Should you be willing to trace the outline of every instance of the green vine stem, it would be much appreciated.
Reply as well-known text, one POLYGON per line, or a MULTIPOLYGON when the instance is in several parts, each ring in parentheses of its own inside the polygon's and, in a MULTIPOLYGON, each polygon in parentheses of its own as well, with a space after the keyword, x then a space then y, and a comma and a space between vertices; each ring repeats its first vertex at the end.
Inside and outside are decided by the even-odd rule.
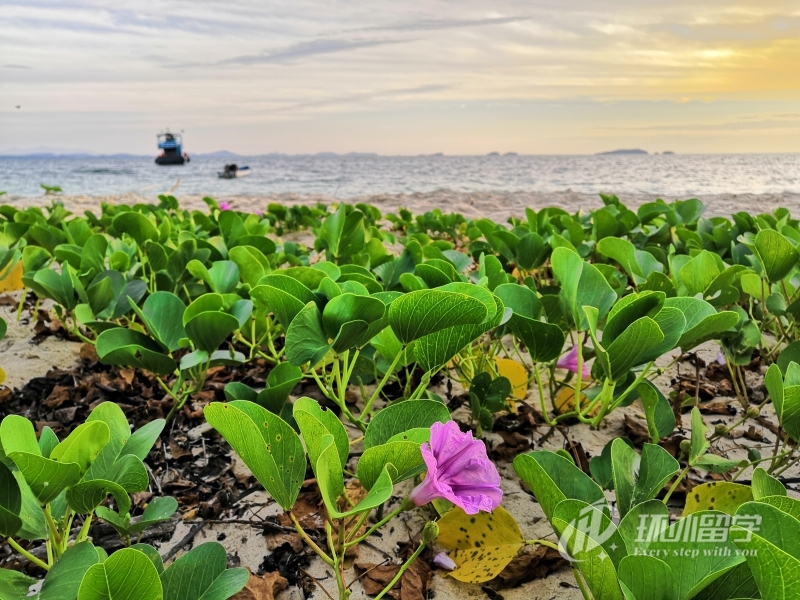
POLYGON ((10 536, 6 540, 9 545, 21 555, 34 564, 40 567, 46 571, 50 571, 50 566, 31 554, 25 550, 15 541, 10 536))

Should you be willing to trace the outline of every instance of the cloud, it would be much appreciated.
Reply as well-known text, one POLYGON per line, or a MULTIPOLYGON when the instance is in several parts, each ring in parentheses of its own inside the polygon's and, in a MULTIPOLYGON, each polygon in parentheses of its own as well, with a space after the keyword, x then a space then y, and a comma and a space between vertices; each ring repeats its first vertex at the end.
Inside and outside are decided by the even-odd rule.
POLYGON ((413 21, 388 25, 371 27, 362 29, 361 31, 423 31, 478 27, 494 25, 500 25, 529 20, 531 16, 515 16, 513 17, 503 17, 479 19, 432 19, 413 21))
POLYGON ((372 47, 401 43, 407 40, 390 39, 368 40, 352 40, 318 39, 310 41, 297 43, 285 48, 252 55, 243 55, 223 60, 216 63, 222 65, 247 65, 291 62, 292 60, 311 56, 338 53, 372 47))

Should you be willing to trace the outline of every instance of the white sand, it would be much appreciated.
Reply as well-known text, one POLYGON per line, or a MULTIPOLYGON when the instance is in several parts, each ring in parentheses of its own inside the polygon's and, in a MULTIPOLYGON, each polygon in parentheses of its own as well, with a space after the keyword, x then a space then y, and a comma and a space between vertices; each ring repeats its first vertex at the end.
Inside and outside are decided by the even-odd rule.
MULTIPOLYGON (((524 217, 526 206, 537 210, 549 206, 559 206, 570 212, 603 206, 599 195, 578 193, 568 190, 561 192, 458 192, 450 190, 439 190, 433 192, 406 194, 388 194, 343 198, 321 195, 301 195, 290 193, 268 195, 220 196, 216 200, 230 202, 235 209, 245 211, 263 210, 270 201, 289 205, 298 204, 331 203, 344 201, 352 203, 363 202, 373 204, 385 213, 404 207, 417 214, 438 208, 446 212, 459 212, 470 218, 488 217, 503 222, 510 216, 524 217)), ((800 209, 800 193, 766 194, 729 194, 704 195, 699 198, 709 206, 706 216, 728 216, 734 212, 745 211, 754 213, 769 212, 782 206, 792 209, 800 209)), ((134 204, 158 202, 154 196, 141 196, 134 193, 105 196, 62 196, 36 197, 4 196, 0 202, 21 207, 46 205, 52 199, 60 199, 69 209, 79 212, 87 210, 97 211, 101 202, 134 204)), ((657 194, 620 194, 621 201, 632 208, 659 198, 657 194)), ((200 196, 181 196, 177 189, 176 196, 185 208, 207 209, 200 196)), ((677 198, 664 197, 666 202, 677 198)))

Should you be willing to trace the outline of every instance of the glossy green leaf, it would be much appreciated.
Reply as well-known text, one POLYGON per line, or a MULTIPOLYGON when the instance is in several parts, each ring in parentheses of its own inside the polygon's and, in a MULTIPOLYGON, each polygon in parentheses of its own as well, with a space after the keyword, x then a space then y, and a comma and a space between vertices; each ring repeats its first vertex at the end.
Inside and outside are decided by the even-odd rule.
POLYGON ((0 463, 0 536, 9 537, 16 535, 18 531, 22 528, 22 521, 19 515, 22 507, 22 495, 18 484, 11 471, 2 463, 0 463))
POLYGON ((680 469, 679 462, 660 446, 644 443, 641 456, 621 439, 617 438, 612 442, 611 455, 613 470, 614 486, 620 515, 624 516, 634 506, 652 499, 662 490, 664 486, 680 469))
POLYGON ((604 277, 597 268, 583 261, 578 254, 566 248, 556 248, 553 252, 551 259, 553 270, 562 285, 561 294, 571 313, 574 322, 581 331, 585 330, 589 327, 582 309, 586 306, 590 306, 598 309, 599 317, 603 318, 610 310, 616 300, 617 296, 604 277))
POLYGON ((162 586, 156 568, 150 559, 143 553, 137 550, 129 548, 115 552, 105 562, 97 564, 89 568, 84 577, 79 590, 77 600, 163 600, 162 586))
POLYGON ((343 424, 333 412, 322 408, 317 401, 307 397, 297 399, 293 406, 293 414, 304 440, 309 456, 312 465, 316 464, 321 451, 321 440, 323 435, 332 435, 341 465, 346 465, 350 451, 349 438, 343 424))
POLYGON ((392 441, 381 445, 373 446, 365 450, 358 463, 357 470, 358 479, 367 490, 371 489, 379 479, 386 465, 391 464, 393 468, 391 472, 394 484, 409 479, 425 471, 426 467, 420 449, 420 443, 415 441, 392 441))
POLYGON ((305 476, 306 463, 304 450, 300 439, 293 429, 280 418, 254 403, 246 401, 236 401, 229 403, 212 403, 205 407, 204 412, 207 420, 229 443, 263 486, 273 497, 284 510, 290 510, 296 499, 305 476))
POLYGON ((210 542, 199 545, 179 558, 164 571, 160 577, 165 599, 174 600, 226 600, 240 591, 249 580, 249 572, 245 568, 227 569, 227 554, 222 544, 210 542))
POLYGON ((761 260, 768 278, 770 282, 776 282, 784 278, 798 262, 800 255, 794 245, 782 234, 774 230, 764 228, 755 237, 755 250, 761 260))
POLYGON ((82 542, 71 547, 59 558, 48 572, 45 578, 37 600, 75 600, 78 595, 82 580, 88 570, 99 562, 97 551, 91 542, 82 542))
POLYGON ((556 506, 562 501, 569 498, 583 501, 588 504, 593 504, 606 498, 600 487, 570 461, 550 451, 537 451, 517 456, 514 460, 514 468, 518 476, 530 487, 548 519, 552 520, 556 506))
POLYGON ((449 410, 445 404, 432 400, 408 400, 393 404, 379 411, 371 420, 365 434, 363 443, 365 450, 386 443, 394 436, 413 429, 422 428, 428 429, 436 422, 445 423, 451 419, 449 410))
POLYGON ((458 325, 479 324, 485 320, 488 314, 487 306, 478 299, 462 293, 434 290, 421 290, 406 294, 393 302, 389 308, 389 323, 399 340, 404 343, 408 343, 423 336, 458 325))

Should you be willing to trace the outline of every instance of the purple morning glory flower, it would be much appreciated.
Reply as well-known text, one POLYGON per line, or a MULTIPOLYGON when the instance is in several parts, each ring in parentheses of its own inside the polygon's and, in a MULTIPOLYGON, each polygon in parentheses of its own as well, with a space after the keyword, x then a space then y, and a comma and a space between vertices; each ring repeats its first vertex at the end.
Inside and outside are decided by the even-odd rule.
POLYGON ((221 211, 230 210, 232 207, 231 203, 223 201, 219 203, 219 208, 221 211))
POLYGON ((433 558, 433 562, 436 566, 440 568, 448 571, 452 571, 456 569, 457 565, 449 555, 445 552, 440 552, 433 558))
POLYGON ((491 512, 501 503, 503 495, 500 485, 501 479, 494 464, 489 460, 483 442, 473 439, 471 432, 462 433, 454 420, 446 423, 434 423, 431 428, 430 443, 424 443, 421 447, 422 456, 428 468, 426 477, 410 494, 409 499, 417 506, 421 506, 435 499, 445 499, 462 508, 466 514, 476 514, 480 511, 491 512))
MULTIPOLYGON (((571 349, 558 360, 556 367, 569 370, 570 371, 577 374, 578 370, 578 348, 575 344, 571 349)), ((591 367, 584 361, 582 365, 582 379, 589 379, 591 375, 591 367)))

